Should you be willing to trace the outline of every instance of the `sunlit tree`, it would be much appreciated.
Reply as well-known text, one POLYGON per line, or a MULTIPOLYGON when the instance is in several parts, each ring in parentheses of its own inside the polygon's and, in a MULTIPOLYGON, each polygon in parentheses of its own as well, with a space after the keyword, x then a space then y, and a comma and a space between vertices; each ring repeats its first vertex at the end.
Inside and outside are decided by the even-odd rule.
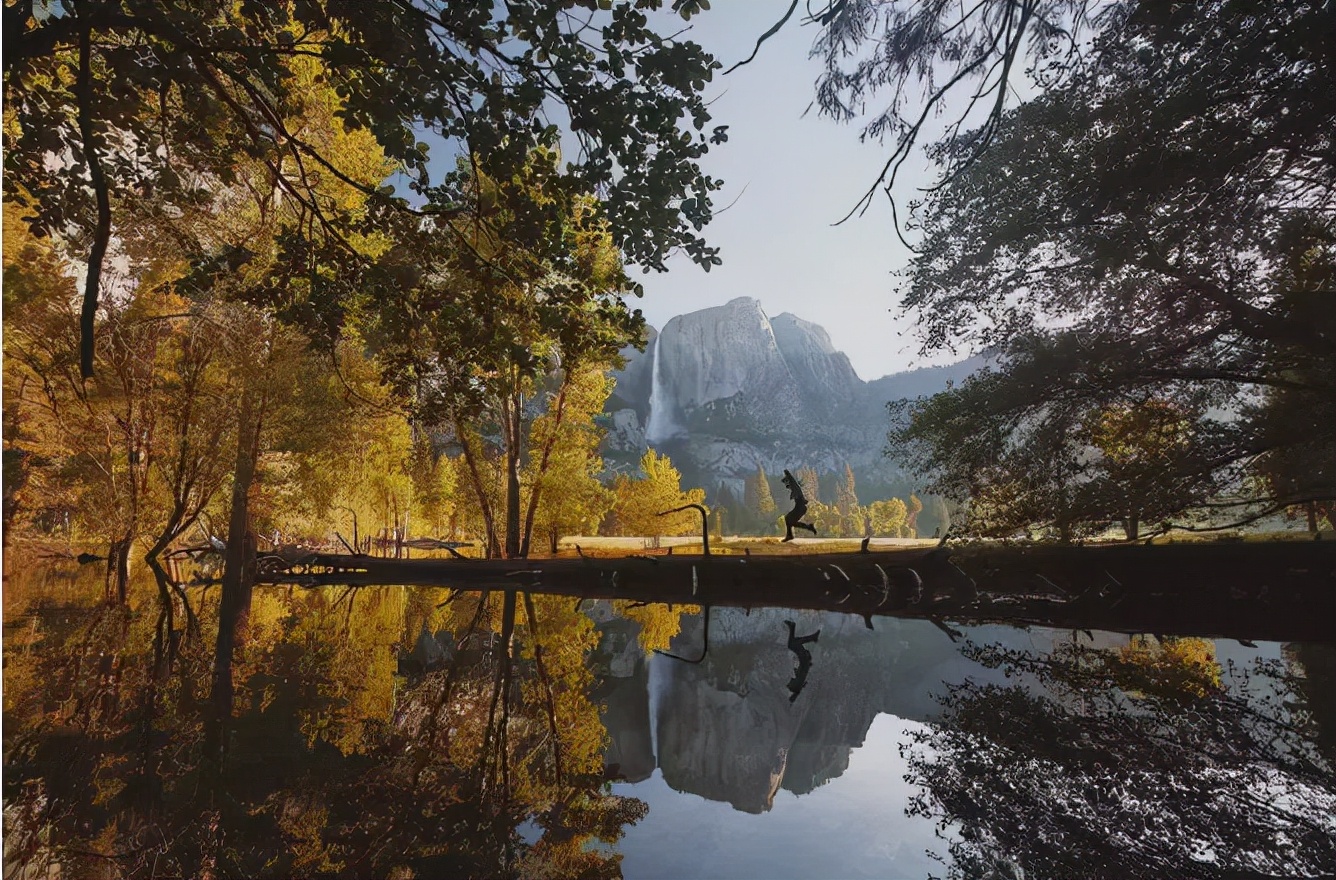
POLYGON ((748 514, 762 534, 772 534, 774 530, 772 525, 775 521, 776 504, 763 466, 758 465, 756 473, 745 480, 743 502, 748 514))
POLYGON ((871 503, 867 508, 872 534, 879 536, 894 537, 902 537, 907 519, 907 509, 904 501, 898 498, 892 498, 871 503))
POLYGON ((594 421, 611 391, 612 382, 599 367, 593 366, 563 383, 560 415, 552 410, 533 420, 530 447, 538 451, 531 456, 526 473, 527 495, 525 535, 535 532, 546 537, 549 550, 555 554, 559 537, 565 534, 594 534, 617 496, 601 483, 602 461, 598 451, 604 432, 594 421))
POLYGON ((635 477, 619 474, 613 484, 616 500, 613 510, 616 534, 646 537, 699 534, 701 527, 700 515, 695 511, 689 510, 664 516, 658 514, 688 504, 703 504, 705 497, 704 489, 682 490, 681 475, 668 458, 649 448, 640 461, 639 475, 635 477))

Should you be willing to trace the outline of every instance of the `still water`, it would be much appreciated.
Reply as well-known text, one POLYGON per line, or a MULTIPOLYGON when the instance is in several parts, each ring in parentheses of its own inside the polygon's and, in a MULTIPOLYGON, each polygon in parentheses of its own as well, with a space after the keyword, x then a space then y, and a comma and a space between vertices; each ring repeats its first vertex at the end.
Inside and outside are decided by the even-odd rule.
POLYGON ((16 568, 6 581, 4 631, 4 856, 6 877, 336 876, 341 877, 1132 877, 1319 876, 1336 872, 1336 645, 1231 641, 902 620, 774 609, 710 609, 707 644, 703 609, 573 600, 549 596, 457 594, 443 588, 257 589, 244 637, 231 659, 231 706, 217 712, 216 590, 137 582, 129 609, 105 607, 98 573, 64 563, 16 568))

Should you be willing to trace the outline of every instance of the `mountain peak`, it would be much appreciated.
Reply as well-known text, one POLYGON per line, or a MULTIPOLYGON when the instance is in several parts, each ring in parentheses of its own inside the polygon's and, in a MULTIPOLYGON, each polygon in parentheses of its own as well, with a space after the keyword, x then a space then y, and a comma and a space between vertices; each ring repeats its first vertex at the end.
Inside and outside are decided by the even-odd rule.
POLYGON ((847 360, 847 356, 837 352, 826 330, 817 324, 798 317, 791 313, 785 312, 771 319, 771 325, 778 338, 781 335, 794 340, 803 337, 808 338, 824 355, 839 354, 847 360))

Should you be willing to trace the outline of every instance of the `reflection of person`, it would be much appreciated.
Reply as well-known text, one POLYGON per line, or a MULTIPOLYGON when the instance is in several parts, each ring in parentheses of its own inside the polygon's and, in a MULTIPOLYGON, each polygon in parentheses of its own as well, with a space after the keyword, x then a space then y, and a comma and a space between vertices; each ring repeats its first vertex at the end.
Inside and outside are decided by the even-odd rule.
POLYGON ((815 537, 816 533, 815 525, 800 521, 807 511, 807 502, 801 486, 786 468, 783 473, 782 483, 788 489, 795 506, 784 518, 786 530, 785 542, 793 540, 793 527, 808 529, 815 537))
POLYGON ((798 665, 792 678, 786 687, 791 691, 790 703, 795 702, 804 687, 812 665, 812 655, 805 645, 809 643, 818 641, 820 630, 805 636, 797 637, 794 622, 790 620, 783 621, 788 629, 787 648, 797 656, 798 665))

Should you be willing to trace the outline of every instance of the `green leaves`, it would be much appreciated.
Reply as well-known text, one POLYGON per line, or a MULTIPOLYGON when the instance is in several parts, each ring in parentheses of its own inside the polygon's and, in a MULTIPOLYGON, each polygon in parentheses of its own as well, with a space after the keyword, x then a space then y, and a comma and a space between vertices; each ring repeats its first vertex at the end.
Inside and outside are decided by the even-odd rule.
MULTIPOLYGON (((1278 430, 1256 402, 1295 394, 1301 409, 1328 413, 1336 388, 1328 365, 1336 354, 1336 312, 1313 308, 1320 291, 1336 289, 1336 239, 1325 207, 1336 198, 1336 164, 1325 150, 1336 122, 1333 73, 1312 56, 1312 31, 1331 22, 1314 7, 1270 7, 1260 13, 1249 3, 1219 0, 1166 23, 1151 3, 1129 4, 1107 17, 1089 60, 1064 83, 999 119, 985 152, 976 155, 983 131, 939 143, 933 156, 948 165, 973 162, 927 198, 915 216, 925 234, 905 283, 903 304, 919 321, 926 349, 993 349, 1003 361, 998 371, 912 410, 913 425, 899 437, 922 442, 919 461, 956 497, 992 492, 999 523, 1052 521, 1063 510, 1092 524, 1176 513, 1223 489, 1241 491, 1262 450, 1300 449, 1315 477, 1336 461, 1336 447, 1305 430, 1278 430), (1150 455, 1156 406, 1177 414, 1174 455, 1150 455), (1114 432, 1110 418, 1120 422, 1140 428, 1114 432), (1146 461, 1160 461, 1153 478, 1145 472, 1146 461)), ((1313 479, 1298 496, 1331 495, 1330 479, 1313 479)))
MULTIPOLYGON (((505 4, 504 14, 485 0, 357 3, 295 1, 289 5, 221 0, 83 0, 75 14, 22 19, 16 6, 7 6, 5 174, 35 198, 34 229, 67 233, 76 241, 95 224, 84 186, 87 158, 76 128, 70 68, 78 25, 92 29, 91 110, 95 141, 108 143, 104 160, 115 215, 138 194, 151 191, 169 210, 215 197, 215 181, 230 189, 258 166, 269 175, 259 188, 272 190, 303 219, 303 235, 344 244, 349 263, 365 258, 355 241, 382 230, 367 230, 361 208, 327 194, 332 181, 406 211, 426 197, 432 210, 456 211, 460 189, 433 172, 418 133, 429 129, 460 154, 480 156, 482 169, 497 182, 523 174, 533 150, 555 147, 562 133, 550 120, 568 117, 582 149, 563 171, 569 191, 595 194, 612 243, 627 262, 662 272, 668 255, 680 249, 708 268, 719 259, 699 234, 712 215, 711 193, 719 187, 697 164, 709 145, 692 135, 710 119, 701 93, 718 64, 696 44, 664 38, 652 30, 640 4, 617 4, 598 38, 582 38, 561 4, 524 0, 505 4), (302 124, 327 86, 345 139, 316 136, 302 124), (344 145, 366 136, 391 164, 373 176, 356 163, 362 153, 344 145), (409 199, 398 197, 382 180, 394 165, 411 175, 409 199), (52 166, 49 156, 69 156, 73 168, 52 166), (122 155, 117 145, 133 145, 133 154, 122 155)), ((676 3, 673 9, 686 18, 707 7, 704 3, 676 3)))

